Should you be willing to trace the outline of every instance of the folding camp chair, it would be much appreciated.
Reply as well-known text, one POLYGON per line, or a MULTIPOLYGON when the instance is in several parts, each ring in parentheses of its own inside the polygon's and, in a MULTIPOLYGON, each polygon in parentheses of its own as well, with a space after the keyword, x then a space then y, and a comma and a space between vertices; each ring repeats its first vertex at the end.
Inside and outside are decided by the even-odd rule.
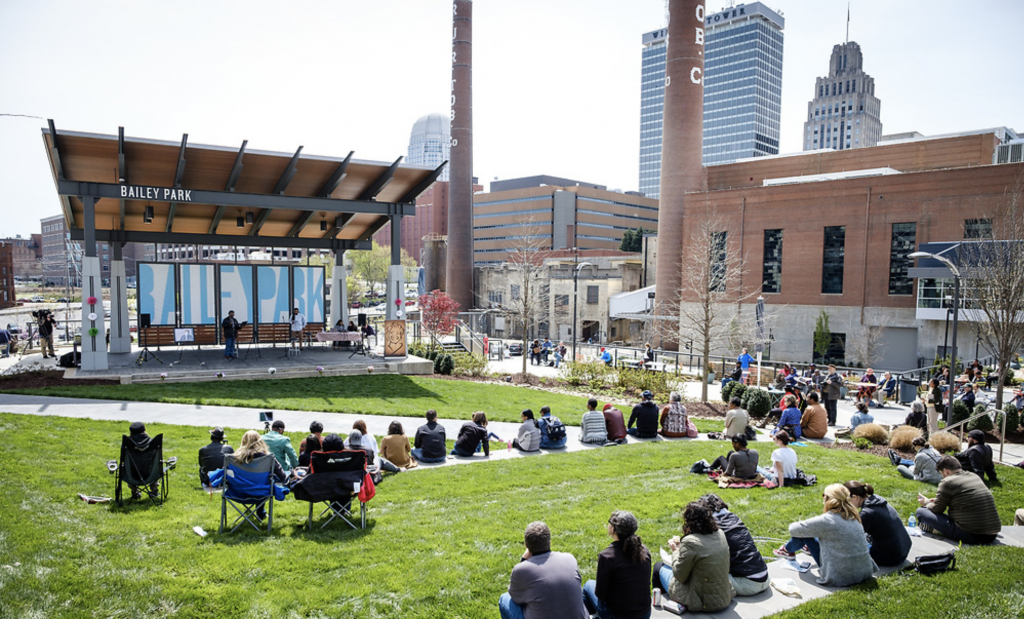
MULTIPOLYGON (((122 442, 118 461, 107 461, 108 471, 115 476, 115 500, 120 507, 124 505, 122 485, 143 489, 154 504, 161 506, 169 494, 169 473, 176 465, 177 458, 162 459, 162 433, 152 438, 146 447, 141 449, 127 436, 122 436, 122 442), (157 492, 150 491, 153 484, 160 484, 157 492)), ((128 500, 134 500, 134 496, 128 500)))
POLYGON ((259 532, 262 528, 257 512, 266 505, 267 512, 267 533, 271 532, 272 528, 274 495, 275 497, 274 474, 275 457, 269 454, 256 458, 247 464, 237 460, 235 454, 226 454, 224 458, 224 472, 221 482, 223 490, 220 528, 219 532, 223 533, 227 523, 227 508, 229 504, 239 514, 232 523, 231 533, 246 523, 259 532))
POLYGON ((314 503, 322 503, 326 506, 318 517, 322 517, 330 511, 330 517, 320 525, 322 529, 337 517, 354 529, 366 529, 366 503, 361 500, 358 520, 359 526, 355 524, 356 517, 351 510, 352 500, 358 500, 357 496, 366 474, 366 452, 361 450, 346 451, 312 452, 309 473, 293 486, 292 491, 296 500, 308 501, 310 505, 306 528, 312 530, 314 503))

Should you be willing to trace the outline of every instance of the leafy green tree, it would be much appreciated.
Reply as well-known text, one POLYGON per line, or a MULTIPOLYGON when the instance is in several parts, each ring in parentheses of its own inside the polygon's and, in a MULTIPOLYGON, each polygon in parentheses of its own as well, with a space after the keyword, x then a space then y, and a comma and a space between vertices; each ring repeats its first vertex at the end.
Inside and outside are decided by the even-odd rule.
POLYGON ((643 227, 638 229, 629 229, 624 232, 620 244, 620 250, 630 252, 642 252, 644 231, 643 227))
MULTIPOLYGON (((365 283, 369 291, 374 291, 383 287, 387 280, 388 269, 391 264, 391 248, 387 246, 382 246, 374 241, 370 251, 352 251, 353 275, 365 283)), ((405 267, 415 267, 416 263, 403 248, 401 252, 401 264, 405 267)))
POLYGON ((829 323, 829 316, 823 309, 816 319, 815 329, 813 338, 814 346, 814 352, 817 359, 824 360, 828 352, 831 345, 831 333, 829 323))

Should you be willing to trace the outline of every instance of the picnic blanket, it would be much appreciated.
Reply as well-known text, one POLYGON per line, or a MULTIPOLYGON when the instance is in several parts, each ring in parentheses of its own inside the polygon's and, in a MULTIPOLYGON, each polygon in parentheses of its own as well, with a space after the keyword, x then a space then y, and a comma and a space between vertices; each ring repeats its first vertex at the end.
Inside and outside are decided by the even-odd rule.
POLYGON ((757 487, 773 488, 776 485, 760 474, 751 479, 743 479, 732 476, 725 475, 720 471, 713 471, 708 474, 710 480, 716 482, 721 489, 747 489, 757 487))

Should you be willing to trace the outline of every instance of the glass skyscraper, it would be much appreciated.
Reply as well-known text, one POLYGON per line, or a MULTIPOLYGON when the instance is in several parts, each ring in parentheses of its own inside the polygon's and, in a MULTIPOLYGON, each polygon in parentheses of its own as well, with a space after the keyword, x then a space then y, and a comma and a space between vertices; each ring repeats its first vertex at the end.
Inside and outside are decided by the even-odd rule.
MULTIPOLYGON (((779 149, 784 18, 759 1, 707 14, 705 22, 705 42, 703 163, 707 165, 778 153, 779 149)), ((661 147, 667 29, 662 29, 643 34, 641 102, 640 167, 639 190, 649 197, 659 197, 660 190, 661 147)))
MULTIPOLYGON (((406 163, 431 167, 435 168, 445 161, 450 161, 450 121, 449 116, 440 114, 429 114, 418 119, 415 123, 411 132, 406 163)), ((449 181, 449 168, 447 165, 438 180, 443 181, 449 181)))

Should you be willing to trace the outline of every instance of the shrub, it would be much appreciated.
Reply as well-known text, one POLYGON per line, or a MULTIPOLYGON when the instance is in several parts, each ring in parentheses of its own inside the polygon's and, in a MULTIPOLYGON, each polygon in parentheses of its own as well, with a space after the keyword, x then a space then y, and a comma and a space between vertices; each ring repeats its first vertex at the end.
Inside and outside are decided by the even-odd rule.
POLYGON ((764 417, 771 411, 771 401, 767 391, 760 389, 749 389, 744 392, 743 400, 745 403, 743 406, 752 417, 764 417))
POLYGON ((889 444, 892 449, 908 452, 914 452, 912 440, 923 435, 922 430, 912 426, 902 425, 894 429, 891 433, 889 439, 889 444))
POLYGON ((484 355, 475 353, 460 353, 453 355, 454 366, 453 371, 456 375, 469 376, 482 376, 486 374, 487 366, 487 360, 484 355))
MULTIPOLYGON (((1006 403, 1003 410, 1006 417, 1006 429, 1007 433, 1016 431, 1016 430, 1020 423, 1019 413, 1016 406, 1012 403, 1006 403)), ((1000 423, 1000 429, 1003 427, 1000 423)))
POLYGON ((651 391, 654 395, 655 401, 666 401, 669 396, 668 373, 636 369, 622 368, 618 370, 615 382, 616 386, 626 392, 632 392, 638 394, 646 390, 651 391))
POLYGON ((596 389, 603 387, 612 381, 614 370, 599 360, 563 362, 559 367, 560 374, 568 384, 574 386, 587 385, 596 389))
POLYGON ((742 398, 745 394, 747 390, 747 386, 743 383, 735 382, 735 386, 732 390, 730 394, 730 399, 733 397, 738 397, 742 398))
MULTIPOLYGON (((994 427, 991 414, 985 414, 968 423, 968 430, 972 430, 976 429, 985 432, 991 431, 994 427)), ((977 405, 973 414, 980 414, 986 412, 986 407, 983 405, 977 405)))
POLYGON ((955 400, 951 412, 951 425, 961 422, 970 417, 970 412, 966 404, 959 400, 955 400))
POLYGON ((446 353, 439 353, 434 360, 434 373, 445 375, 450 375, 454 368, 454 361, 451 355, 446 353))
POLYGON ((887 443, 888 439, 888 434, 882 426, 874 423, 866 423, 857 426, 854 432, 854 436, 866 439, 877 445, 883 445, 887 443))
POLYGON ((734 388, 738 383, 734 381, 730 381, 722 388, 721 393, 721 397, 722 401, 728 403, 731 397, 731 394, 734 388))
POLYGON ((865 450, 870 448, 873 444, 869 439, 862 437, 855 437, 853 440, 853 444, 859 449, 865 450))
POLYGON ((929 440, 930 445, 941 453, 958 452, 961 447, 961 443, 959 437, 952 433, 944 431, 939 431, 931 436, 929 440))

